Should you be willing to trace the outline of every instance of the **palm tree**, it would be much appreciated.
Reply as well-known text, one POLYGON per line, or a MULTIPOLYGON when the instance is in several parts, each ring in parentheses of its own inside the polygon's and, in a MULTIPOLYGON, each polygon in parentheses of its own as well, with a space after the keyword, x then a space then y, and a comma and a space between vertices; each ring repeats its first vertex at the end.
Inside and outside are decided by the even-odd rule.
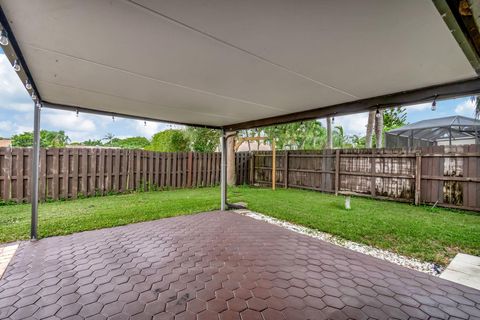
POLYGON ((476 95, 478 96, 475 96, 471 97, 471 101, 474 103, 475 107, 475 119, 477 119, 477 121, 480 117, 480 96, 476 95))
POLYGON ((370 111, 368 117, 367 127, 366 132, 365 147, 368 148, 372 148, 373 135, 373 131, 375 122, 375 111, 370 111))
POLYGON ((376 148, 379 149, 383 147, 383 129, 384 125, 383 116, 383 110, 377 110, 375 117, 375 132, 376 144, 376 148))
POLYGON ((114 134, 110 133, 107 133, 104 138, 100 139, 104 141, 105 141, 105 145, 110 145, 115 137, 114 134))
POLYGON ((327 125, 327 149, 333 149, 332 124, 332 117, 327 117, 326 121, 327 125))
MULTIPOLYGON (((477 121, 480 117, 480 96, 476 95, 478 96, 475 96, 471 97, 471 101, 474 103, 475 107, 475 114, 474 116, 477 121)), ((475 142, 477 145, 479 141, 477 129, 477 126, 475 125, 475 142)))

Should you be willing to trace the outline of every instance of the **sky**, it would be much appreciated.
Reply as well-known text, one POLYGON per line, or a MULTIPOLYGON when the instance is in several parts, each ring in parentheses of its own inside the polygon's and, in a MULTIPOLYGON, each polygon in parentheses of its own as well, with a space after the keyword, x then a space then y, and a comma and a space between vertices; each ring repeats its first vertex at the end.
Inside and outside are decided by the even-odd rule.
MULTIPOLYGON (((150 139, 155 133, 175 126, 163 123, 153 122, 145 122, 136 120, 117 118, 113 121, 111 117, 80 113, 77 117, 75 112, 55 110, 43 108, 41 119, 41 128, 49 130, 64 130, 73 143, 92 139, 101 139, 109 133, 119 138, 123 138, 131 136, 143 136, 150 139)), ((7 138, 13 135, 27 131, 32 131, 33 125, 33 102, 0 47, 0 137, 7 138)), ((442 117, 452 115, 462 115, 470 117, 474 117, 474 106, 468 97, 437 102, 437 110, 432 112, 430 103, 407 106, 407 121, 411 123, 426 119, 442 117)), ((336 117, 333 124, 343 126, 347 135, 364 135, 368 116, 367 112, 353 115, 336 117)), ((324 125, 326 121, 320 120, 324 125)))

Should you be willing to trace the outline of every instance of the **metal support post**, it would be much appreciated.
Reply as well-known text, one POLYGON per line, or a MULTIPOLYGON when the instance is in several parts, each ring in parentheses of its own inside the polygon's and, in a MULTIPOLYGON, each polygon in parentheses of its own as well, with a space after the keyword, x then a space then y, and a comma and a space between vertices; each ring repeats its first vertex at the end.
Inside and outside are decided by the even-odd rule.
POLYGON ((39 168, 40 139, 40 123, 41 103, 39 102, 34 105, 34 121, 33 144, 32 161, 31 184, 31 239, 35 241, 38 237, 38 192, 39 168))

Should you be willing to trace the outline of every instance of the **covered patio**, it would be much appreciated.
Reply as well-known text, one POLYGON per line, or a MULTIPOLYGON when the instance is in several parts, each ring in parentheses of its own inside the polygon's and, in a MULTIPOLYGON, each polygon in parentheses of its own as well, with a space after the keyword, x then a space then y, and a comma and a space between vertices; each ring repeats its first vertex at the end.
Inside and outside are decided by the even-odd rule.
POLYGON ((480 293, 473 289, 404 268, 234 213, 228 212, 226 176, 227 153, 226 140, 230 131, 369 111, 480 93, 480 68, 478 26, 479 6, 475 3, 468 7, 470 14, 459 12, 458 1, 437 0, 431 1, 274 1, 68 1, 62 0, 34 1, 0 0, 0 25, 2 48, 34 102, 34 139, 31 192, 32 199, 31 242, 22 243, 0 282, 0 319, 200 319, 394 319, 480 318, 480 293), (161 220, 38 240, 38 166, 41 111, 43 107, 205 127, 222 130, 221 211, 161 220))
POLYGON ((22 244, 0 284, 0 318, 5 319, 274 319, 434 319, 475 319, 480 317, 480 292, 476 290, 338 247, 316 239, 232 212, 211 212, 75 234, 70 236, 49 238, 22 244))

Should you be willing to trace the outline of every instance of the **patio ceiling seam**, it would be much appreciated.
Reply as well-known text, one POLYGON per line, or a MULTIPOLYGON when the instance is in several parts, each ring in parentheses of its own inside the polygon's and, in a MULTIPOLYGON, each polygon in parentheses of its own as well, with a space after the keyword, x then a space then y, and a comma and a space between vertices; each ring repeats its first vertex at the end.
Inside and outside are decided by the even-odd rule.
MULTIPOLYGON (((43 80, 39 79, 38 83, 47 83, 62 87, 74 89, 102 95, 123 99, 127 101, 130 101, 149 105, 166 109, 178 110, 179 108, 164 106, 158 106, 158 105, 143 101, 135 99, 128 98, 113 94, 108 94, 103 92, 99 92, 99 91, 71 86, 45 80, 43 80)), ((205 115, 210 117, 214 117, 224 119, 234 119, 234 117, 227 116, 223 116, 218 114, 208 113, 204 113, 196 111, 187 111, 190 113, 201 115, 205 115)))
POLYGON ((25 42, 20 42, 25 46, 42 51, 56 54, 73 59, 103 67, 109 69, 125 73, 136 77, 161 83, 167 85, 173 86, 184 89, 192 91, 225 99, 236 101, 253 105, 267 109, 285 111, 284 109, 251 101, 243 99, 227 96, 204 90, 200 89, 194 88, 180 84, 159 79, 127 70, 117 67, 75 56, 65 53, 54 50, 47 49, 25 42))
POLYGON ((178 25, 191 31, 202 35, 221 44, 239 51, 251 56, 265 63, 267 63, 286 72, 290 73, 323 87, 333 90, 337 92, 348 96, 352 98, 359 99, 360 97, 354 95, 341 89, 335 87, 302 74, 283 65, 268 59, 248 50, 242 48, 234 44, 210 34, 169 16, 158 11, 150 8, 139 3, 133 0, 123 0, 131 4, 141 8, 162 18, 174 24, 178 25))

